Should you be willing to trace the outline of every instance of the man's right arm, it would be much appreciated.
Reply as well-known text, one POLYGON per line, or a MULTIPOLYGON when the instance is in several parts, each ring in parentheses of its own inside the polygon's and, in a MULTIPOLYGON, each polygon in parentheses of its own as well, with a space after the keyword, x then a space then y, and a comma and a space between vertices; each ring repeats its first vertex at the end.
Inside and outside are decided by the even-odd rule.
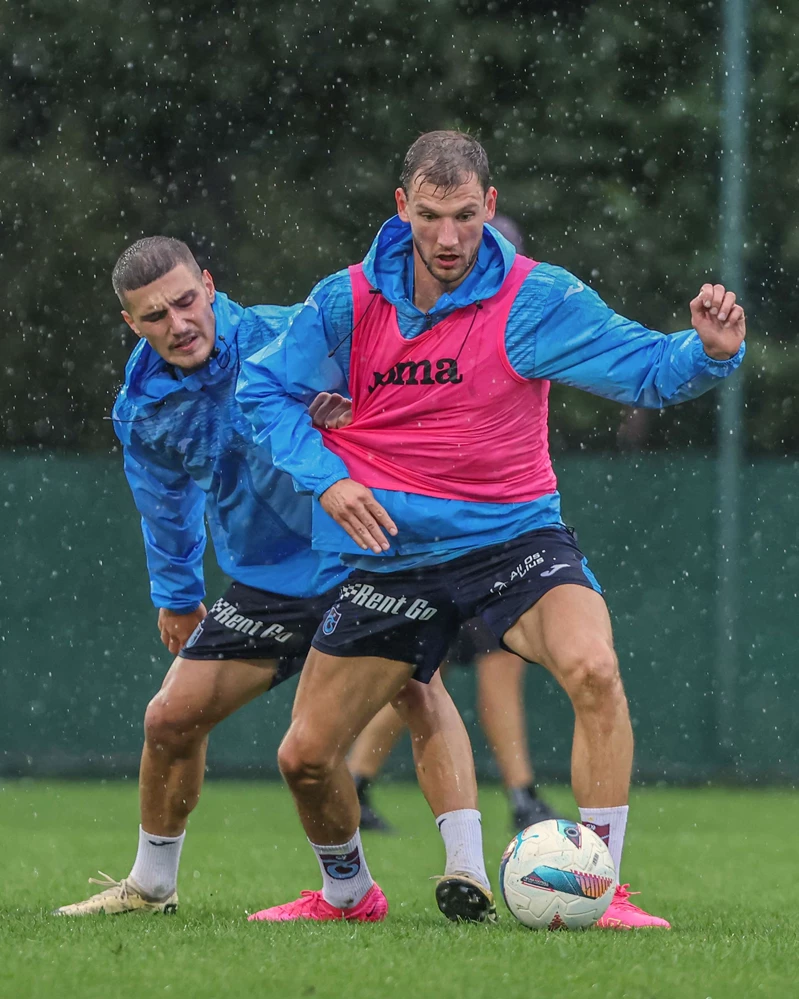
POLYGON ((325 280, 317 286, 285 333, 242 363, 237 389, 237 399, 253 427, 255 444, 270 449, 272 464, 291 475, 298 491, 312 494, 317 498, 337 481, 348 477, 346 466, 335 454, 326 448, 320 432, 314 428, 308 407, 320 392, 347 393, 346 363, 349 355, 352 312, 348 273, 343 271, 325 280))
POLYGON ((298 491, 313 494, 327 513, 346 530, 361 549, 380 553, 390 548, 381 527, 394 536, 396 526, 368 488, 350 479, 345 463, 326 447, 319 431, 314 427, 309 408, 320 392, 348 393, 347 375, 352 331, 351 289, 348 273, 344 270, 319 284, 285 333, 271 344, 243 362, 237 386, 237 399, 254 428, 253 437, 256 444, 269 450, 271 460, 275 466, 291 475, 298 491))
POLYGON ((168 464, 131 442, 124 447, 124 468, 141 520, 150 584, 151 597, 155 607, 183 615, 196 611, 201 606, 204 595, 203 558, 206 542, 204 515, 205 509, 205 494, 184 471, 170 468, 168 464))

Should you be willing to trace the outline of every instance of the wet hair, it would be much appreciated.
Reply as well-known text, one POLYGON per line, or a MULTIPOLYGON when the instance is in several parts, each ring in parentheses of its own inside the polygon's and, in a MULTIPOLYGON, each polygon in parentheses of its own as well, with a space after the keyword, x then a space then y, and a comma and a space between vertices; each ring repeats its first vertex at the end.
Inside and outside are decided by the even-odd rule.
POLYGON ((190 272, 201 275, 201 271, 193 254, 187 245, 178 239, 162 236, 151 236, 139 240, 124 250, 116 262, 112 274, 113 290, 124 304, 125 293, 145 286, 157 280, 180 264, 186 265, 190 272))
POLYGON ((489 189, 489 165, 487 155, 481 144, 470 135, 456 131, 439 130, 425 133, 414 142, 406 153, 400 177, 400 184, 407 195, 413 179, 418 178, 418 183, 429 183, 448 193, 467 181, 472 177, 476 177, 484 193, 489 189))

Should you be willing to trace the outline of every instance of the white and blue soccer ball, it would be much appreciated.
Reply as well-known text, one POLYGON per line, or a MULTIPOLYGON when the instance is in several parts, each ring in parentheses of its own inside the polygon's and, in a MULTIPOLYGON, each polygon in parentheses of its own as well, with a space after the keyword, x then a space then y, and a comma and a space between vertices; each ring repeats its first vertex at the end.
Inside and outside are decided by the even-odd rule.
POLYGON ((511 842, 501 858, 499 881, 503 897, 512 914, 523 924, 534 929, 579 929, 589 927, 601 918, 611 903, 616 885, 615 867, 607 847, 597 834, 581 824, 563 820, 547 820, 533 825, 520 832, 511 842))

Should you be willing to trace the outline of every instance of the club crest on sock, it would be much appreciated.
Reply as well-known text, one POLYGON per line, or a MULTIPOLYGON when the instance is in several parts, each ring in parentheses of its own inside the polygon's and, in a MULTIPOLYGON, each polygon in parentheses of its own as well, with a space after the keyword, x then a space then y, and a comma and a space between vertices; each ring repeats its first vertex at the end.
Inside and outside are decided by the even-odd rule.
POLYGON ((361 869, 360 851, 357 847, 345 854, 319 854, 319 858, 326 874, 332 878, 340 880, 353 878, 361 869))
POLYGON ((610 824, 598 824, 588 821, 583 820, 582 822, 584 826, 596 833, 605 844, 607 846, 609 846, 610 834, 610 824))

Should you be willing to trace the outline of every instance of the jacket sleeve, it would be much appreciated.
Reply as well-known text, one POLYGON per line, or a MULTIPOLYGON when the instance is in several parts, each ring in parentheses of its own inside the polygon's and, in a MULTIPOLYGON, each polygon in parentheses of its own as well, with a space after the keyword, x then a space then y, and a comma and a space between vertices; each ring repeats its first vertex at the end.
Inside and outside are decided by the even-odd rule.
POLYGON ((698 397, 734 371, 742 361, 745 351, 744 344, 733 358, 718 362, 708 356, 696 331, 691 329, 669 335, 654 331, 619 315, 609 308, 594 291, 566 271, 555 268, 555 277, 532 334, 528 332, 526 347, 520 343, 515 350, 509 337, 507 342, 509 362, 522 376, 547 379, 581 389, 618 402, 636 407, 659 408, 698 397))
POLYGON ((183 470, 173 470, 135 444, 135 439, 124 448, 124 470, 133 495, 135 504, 140 513, 150 585, 151 600, 156 607, 187 613, 196 609, 204 598, 203 557, 206 544, 205 515, 205 494, 183 470))
POLYGON ((322 283, 312 294, 286 332, 269 345, 242 363, 237 388, 238 401, 253 427, 253 437, 256 444, 270 450, 272 464, 291 475, 298 492, 311 493, 317 498, 334 483, 350 475, 341 459, 325 447, 321 434, 313 426, 307 407, 321 391, 348 393, 347 380, 334 348, 349 352, 349 342, 338 344, 351 330, 351 321, 341 301, 343 295, 348 293, 349 280, 344 271, 346 289, 340 280, 338 286, 322 283))

